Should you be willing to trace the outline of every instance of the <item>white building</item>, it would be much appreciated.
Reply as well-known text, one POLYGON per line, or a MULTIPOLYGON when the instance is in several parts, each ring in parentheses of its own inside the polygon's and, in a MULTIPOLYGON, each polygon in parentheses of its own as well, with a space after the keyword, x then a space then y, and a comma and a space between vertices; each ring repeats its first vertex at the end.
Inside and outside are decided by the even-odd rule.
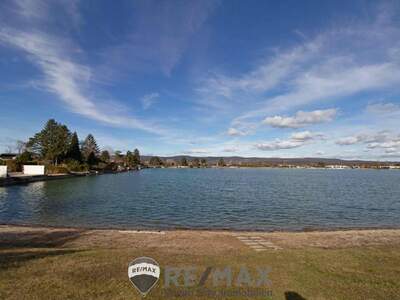
POLYGON ((7 177, 7 166, 0 165, 0 178, 3 178, 7 177))
POLYGON ((331 169, 348 169, 351 167, 344 165, 327 165, 326 168, 331 169))
POLYGON ((43 165, 24 165, 23 167, 23 171, 24 175, 45 175, 45 166, 43 165))

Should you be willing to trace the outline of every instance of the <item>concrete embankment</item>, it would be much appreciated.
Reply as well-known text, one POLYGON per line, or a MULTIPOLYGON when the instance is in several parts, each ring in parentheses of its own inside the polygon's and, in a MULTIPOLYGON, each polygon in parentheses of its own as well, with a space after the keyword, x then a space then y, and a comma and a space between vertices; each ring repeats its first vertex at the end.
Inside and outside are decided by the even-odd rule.
POLYGON ((48 175, 26 176, 12 176, 4 178, 0 178, 0 187, 2 186, 6 186, 22 184, 26 184, 34 182, 42 181, 46 181, 53 180, 69 178, 81 176, 86 176, 86 174, 58 174, 56 175, 48 175))
MULTIPOLYGON (((5 186, 24 184, 41 181, 46 181, 77 177, 108 174, 113 174, 127 172, 128 170, 119 171, 97 172, 93 171, 87 172, 63 174, 41 175, 25 175, 21 174, 9 176, 4 178, 0 178, 0 187, 5 186)), ((18 173, 13 173, 16 174, 18 173)))

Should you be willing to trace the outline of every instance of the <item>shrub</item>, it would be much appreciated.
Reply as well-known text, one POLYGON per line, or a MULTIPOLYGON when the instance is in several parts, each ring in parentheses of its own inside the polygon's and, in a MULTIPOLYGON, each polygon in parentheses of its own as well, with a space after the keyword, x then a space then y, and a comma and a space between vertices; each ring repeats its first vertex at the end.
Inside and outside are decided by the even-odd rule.
POLYGON ((0 159, 0 165, 6 165, 6 162, 4 160, 0 159))
POLYGON ((91 167, 90 169, 98 171, 107 171, 105 172, 115 171, 119 168, 118 167, 115 163, 108 163, 100 162, 96 165, 91 167))
POLYGON ((98 165, 94 167, 94 169, 101 170, 105 170, 107 168, 107 164, 103 162, 100 162, 97 164, 98 165))
POLYGON ((22 165, 15 160, 7 160, 6 163, 8 172, 21 172, 22 170, 22 165))
POLYGON ((107 165, 107 166, 105 170, 110 171, 114 171, 118 170, 118 165, 115 163, 110 163, 108 164, 107 165))
POLYGON ((114 163, 100 163, 94 167, 92 167, 93 170, 102 171, 110 172, 111 171, 116 171, 118 169, 118 165, 114 163))
POLYGON ((47 166, 46 167, 46 173, 49 174, 65 174, 69 173, 68 169, 64 166, 59 166, 49 165, 47 166))
POLYGON ((79 161, 75 160, 69 160, 66 162, 67 168, 68 170, 74 172, 83 172, 88 170, 87 166, 85 164, 81 164, 79 161))

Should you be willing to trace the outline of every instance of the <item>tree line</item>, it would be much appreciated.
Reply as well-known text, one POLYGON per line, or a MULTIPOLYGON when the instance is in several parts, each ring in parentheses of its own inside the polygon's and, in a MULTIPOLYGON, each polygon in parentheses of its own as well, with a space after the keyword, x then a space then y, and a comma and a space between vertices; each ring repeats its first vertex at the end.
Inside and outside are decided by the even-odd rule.
MULTIPOLYGON (((182 167, 201 168, 205 168, 209 166, 208 161, 204 158, 195 158, 190 161, 185 157, 183 157, 177 162, 178 161, 168 160, 168 159, 165 161, 161 159, 161 158, 157 156, 152 156, 149 161, 149 165, 153 167, 158 167, 162 166, 171 167, 181 166, 182 167)), ((226 164, 223 158, 220 158, 218 162, 215 164, 219 167, 224 167, 227 165, 226 164)))
MULTIPOLYGON (((45 164, 47 168, 48 173, 80 172, 92 170, 105 171, 113 171, 138 168, 140 166, 145 167, 149 166, 154 167, 170 167, 177 166, 199 168, 209 167, 205 158, 195 158, 190 161, 184 156, 178 161, 163 160, 157 156, 153 156, 146 163, 141 162, 140 152, 137 148, 132 151, 127 151, 125 155, 120 151, 116 151, 112 153, 106 149, 101 151, 94 136, 90 133, 81 142, 76 131, 72 132, 67 126, 53 119, 49 119, 41 130, 29 138, 27 142, 17 141, 16 148, 18 152, 18 157, 14 160, 6 161, 10 172, 21 171, 24 164, 45 164)), ((226 165, 222 157, 216 165, 222 167, 226 165)), ((0 164, 5 162, 0 160, 0 164)))
POLYGON ((41 162, 51 166, 55 169, 60 166, 69 170, 67 171, 83 171, 91 169, 116 169, 121 167, 130 168, 134 168, 140 165, 140 153, 137 148, 132 151, 128 151, 124 156, 119 150, 114 153, 115 158, 111 162, 112 154, 107 150, 101 151, 94 136, 89 133, 83 141, 79 140, 77 132, 71 132, 66 125, 56 122, 53 118, 47 121, 42 130, 37 133, 26 142, 21 153, 17 156, 16 163, 23 164, 35 162, 41 162))

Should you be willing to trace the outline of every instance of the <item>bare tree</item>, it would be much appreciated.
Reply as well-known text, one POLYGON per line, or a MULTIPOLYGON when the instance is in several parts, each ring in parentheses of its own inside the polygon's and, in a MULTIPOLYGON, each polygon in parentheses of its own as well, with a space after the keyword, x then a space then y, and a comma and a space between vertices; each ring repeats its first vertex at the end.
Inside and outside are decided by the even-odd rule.
POLYGON ((10 154, 13 153, 14 147, 10 145, 6 145, 5 149, 5 153, 6 153, 10 154))
POLYGON ((18 140, 17 139, 15 148, 18 154, 20 154, 26 150, 26 144, 25 142, 21 140, 18 140))

